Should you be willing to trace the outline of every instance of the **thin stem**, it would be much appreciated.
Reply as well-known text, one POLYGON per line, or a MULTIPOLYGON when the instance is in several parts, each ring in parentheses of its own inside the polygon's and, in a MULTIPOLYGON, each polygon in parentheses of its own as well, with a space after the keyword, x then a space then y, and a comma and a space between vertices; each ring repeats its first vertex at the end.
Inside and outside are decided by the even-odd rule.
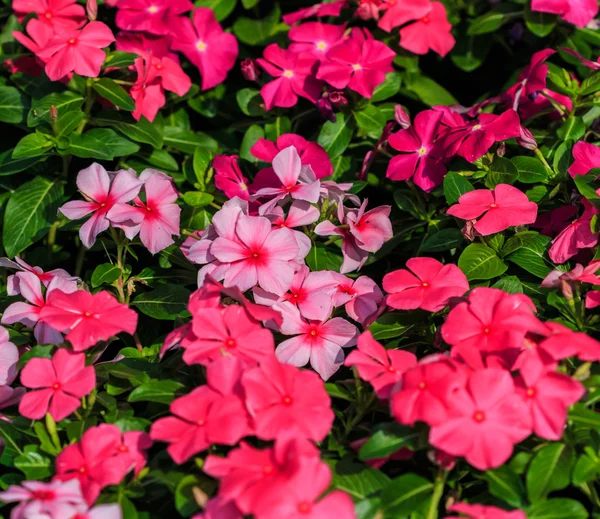
POLYGON ((533 151, 538 159, 551 171, 553 171, 553 169, 549 164, 540 149, 536 147, 533 151))
POLYGON ((75 275, 76 277, 80 277, 82 272, 84 260, 85 256, 86 248, 83 243, 81 243, 78 252, 76 259, 75 271, 75 275))
POLYGON ((117 249, 117 265, 121 271, 120 277, 116 280, 116 286, 118 293, 120 302, 123 303, 126 301, 124 290, 123 273, 124 262, 123 261, 123 254, 125 247, 124 240, 121 239, 119 235, 115 229, 111 227, 110 229, 112 238, 116 245, 117 249))
POLYGON ((445 484, 448 472, 440 468, 438 475, 434 483, 434 489, 427 515, 425 519, 437 519, 438 516, 439 504, 444 492, 445 484))

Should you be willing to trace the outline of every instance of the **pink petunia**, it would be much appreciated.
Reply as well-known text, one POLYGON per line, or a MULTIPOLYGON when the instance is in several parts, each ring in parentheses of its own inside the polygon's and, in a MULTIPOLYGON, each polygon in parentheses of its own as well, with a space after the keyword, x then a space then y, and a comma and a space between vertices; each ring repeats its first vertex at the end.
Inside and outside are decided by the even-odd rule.
POLYGON ((204 450, 214 444, 235 445, 243 437, 251 432, 248 414, 245 410, 239 383, 243 365, 236 358, 224 357, 211 363, 207 369, 207 385, 201 386, 184 396, 177 398, 171 403, 170 410, 173 416, 162 418, 153 423, 150 434, 152 439, 169 443, 167 450, 172 459, 178 464, 183 463, 195 454, 204 450))
POLYGON ((212 9, 203 7, 194 9, 193 22, 184 17, 179 17, 173 29, 173 38, 172 49, 180 51, 199 69, 202 77, 202 90, 210 89, 223 82, 234 65, 238 54, 238 46, 236 38, 231 34, 224 32, 221 26, 217 21, 212 9))
POLYGON ((530 202, 524 193, 511 185, 499 184, 492 190, 480 189, 468 192, 460 196, 458 203, 448 209, 447 214, 466 220, 472 220, 479 218, 474 225, 475 230, 483 236, 494 234, 513 226, 531 224, 536 221, 538 208, 536 202, 530 202))
POLYGON ((71 72, 88 77, 97 77, 107 54, 102 49, 112 43, 115 39, 109 27, 101 22, 94 21, 89 23, 80 30, 72 30, 58 33, 40 50, 35 54, 46 62, 45 69, 47 75, 53 81, 58 81, 71 72))
POLYGON ((94 368, 90 366, 85 367, 85 355, 81 353, 73 353, 65 349, 58 349, 51 359, 43 358, 31 358, 20 373, 20 379, 23 386, 35 390, 25 393, 19 405, 19 412, 24 416, 33 420, 41 420, 48 412, 56 422, 61 421, 80 407, 82 398, 88 394, 95 388, 96 380, 94 368))
POLYGON ((384 296, 378 285, 370 278, 366 276, 361 276, 353 280, 342 274, 336 273, 331 273, 331 277, 336 281, 336 290, 333 299, 333 303, 335 307, 344 306, 349 317, 358 322, 365 327, 370 325, 385 309, 384 296))
POLYGON ((239 156, 216 155, 213 160, 213 167, 215 171, 215 187, 221 191, 229 198, 238 197, 243 200, 249 200, 249 181, 242 173, 238 164, 239 156))
POLYGON ((107 215, 108 219, 122 227, 127 237, 132 240, 139 232, 141 242, 153 255, 174 243, 172 236, 180 236, 180 218, 181 208, 175 203, 178 198, 178 194, 171 181, 165 174, 151 169, 146 169, 140 175, 139 180, 144 181, 145 202, 136 196, 133 206, 118 202, 109 211, 107 215))
POLYGON ((378 342, 374 339, 370 331, 366 331, 358 337, 357 348, 348 355, 344 363, 345 366, 355 366, 361 379, 371 383, 379 398, 386 399, 390 397, 401 381, 403 373, 417 364, 416 356, 412 353, 400 350, 387 350, 378 342))
POLYGON ((356 327, 347 321, 338 317, 324 321, 310 321, 302 319, 298 309, 288 301, 276 304, 276 309, 280 311, 283 317, 283 322, 279 330, 284 335, 294 335, 294 337, 283 341, 277 346, 275 353, 280 362, 300 367, 310 363, 313 368, 325 380, 329 379, 339 368, 343 364, 344 358, 343 348, 353 346, 356 342, 358 331, 356 327))
POLYGON ((410 21, 421 19, 431 12, 432 6, 430 0, 404 0, 402 1, 388 2, 385 6, 385 13, 378 22, 378 26, 389 33, 394 28, 405 24, 410 21))
POLYGON ((12 7, 18 17, 25 17, 31 13, 35 13, 39 22, 57 31, 62 30, 74 29, 81 26, 85 20, 85 11, 83 6, 77 4, 75 0, 13 0, 12 7))
MULTIPOLYGON (((520 510, 508 511, 492 506, 486 506, 477 504, 457 503, 448 508, 449 512, 454 512, 467 519, 527 519, 525 512, 520 510)), ((454 516, 450 517, 446 517, 445 519, 458 519, 454 516)))
POLYGON ((532 0, 531 6, 531 10, 535 12, 541 12, 555 14, 559 15, 563 20, 582 28, 592 21, 598 13, 598 4, 596 0, 532 0))
POLYGON ((515 391, 514 384, 509 372, 498 368, 489 368, 474 372, 470 375, 464 387, 456 387, 448 397, 446 403, 449 409, 447 419, 431 427, 429 441, 432 445, 452 455, 465 457, 466 461, 479 470, 488 470, 502 465, 512 454, 514 445, 529 436, 532 430, 531 418, 527 406, 515 391))
POLYGON ((321 17, 332 16, 336 17, 340 15, 342 9, 347 7, 347 0, 335 0, 331 2, 325 2, 316 4, 310 7, 304 8, 294 12, 283 15, 283 22, 288 25, 291 26, 301 20, 314 16, 321 17))
POLYGON ((440 2, 435 1, 431 3, 431 10, 424 16, 418 20, 400 30, 400 47, 416 54, 424 55, 431 49, 442 57, 447 55, 454 46, 456 41, 451 33, 452 26, 448 21, 445 5, 440 2))
POLYGON ((433 143, 440 131, 440 125, 443 114, 439 111, 427 110, 416 115, 413 125, 390 135, 388 139, 389 145, 396 150, 404 153, 391 158, 385 175, 391 179, 397 181, 407 180, 412 178, 416 185, 428 192, 440 185, 446 172, 446 168, 441 160, 443 152, 433 143))
POLYGON ((160 35, 167 35, 176 31, 176 25, 179 20, 180 15, 193 9, 193 4, 188 0, 119 0, 117 5, 118 9, 116 16, 116 25, 121 29, 128 31, 143 31, 151 34, 160 35))
POLYGON ((80 171, 77 176, 77 186, 79 190, 87 199, 86 201, 69 201, 58 209, 63 215, 72 220, 79 219, 89 214, 93 215, 80 228, 79 235, 82 242, 87 248, 91 248, 95 242, 98 234, 108 229, 110 222, 106 215, 115 204, 129 202, 135 198, 143 185, 142 180, 138 179, 133 170, 121 170, 117 172, 107 172, 99 163, 94 163, 90 166, 80 171))
POLYGON ((288 36, 293 43, 289 46, 290 50, 299 54, 303 52, 308 52, 320 59, 324 57, 328 51, 343 39, 346 28, 346 25, 338 25, 326 24, 318 22, 309 22, 290 29, 288 36))
POLYGON ((448 305, 451 299, 459 297, 469 290, 469 284, 465 275, 456 265, 450 264, 445 265, 432 258, 416 258, 408 259, 406 265, 409 270, 400 269, 386 274, 383 279, 383 286, 388 295, 386 301, 389 307, 402 310, 412 310, 418 308, 432 312, 440 311, 448 305))
POLYGON ((17 363, 19 359, 19 352, 17 348, 10 340, 9 335, 5 328, 0 325, 0 387, 8 385, 12 383, 16 377, 17 373, 17 363))
POLYGON ((324 383, 316 373, 305 370, 300 370, 294 366, 279 363, 274 357, 261 362, 260 366, 244 373, 242 382, 246 395, 246 406, 254 420, 256 437, 267 440, 276 438, 285 431, 300 437, 308 438, 318 442, 323 440, 331 428, 334 418, 331 408, 331 401, 325 390, 324 383))
POLYGON ((138 317, 135 311, 120 303, 108 291, 101 291, 94 294, 81 290, 70 293, 57 289, 49 294, 45 305, 40 312, 39 320, 62 332, 67 332, 66 339, 70 341, 75 351, 82 351, 94 345, 99 341, 106 341, 112 336, 122 332, 133 334, 136 328, 138 317))
POLYGON ((568 170, 570 176, 574 178, 577 175, 585 175, 595 168, 600 168, 600 147, 590 143, 582 141, 579 141, 573 146, 572 153, 575 160, 568 170))
POLYGON ((384 82, 386 73, 393 71, 392 62, 395 56, 395 52, 383 43, 371 37, 365 37, 359 30, 355 29, 351 32, 351 37, 338 44, 327 53, 326 60, 321 62, 317 75, 317 78, 325 81, 337 89, 348 87, 366 98, 372 98, 375 87, 384 82))
POLYGON ((316 79, 315 75, 319 60, 314 55, 307 53, 297 54, 290 50, 283 50, 275 43, 266 47, 263 53, 263 58, 257 59, 257 63, 274 79, 264 85, 261 89, 261 95, 265 103, 265 108, 269 110, 274 107, 290 108, 298 102, 298 95, 316 103, 322 90, 323 82, 316 79))
POLYGON ((581 249, 594 247, 598 242, 599 234, 592 231, 591 226, 592 218, 600 212, 600 210, 590 204, 586 199, 582 199, 584 210, 583 214, 578 218, 574 220, 555 237, 548 252, 550 259, 555 263, 563 263, 578 253, 581 249))

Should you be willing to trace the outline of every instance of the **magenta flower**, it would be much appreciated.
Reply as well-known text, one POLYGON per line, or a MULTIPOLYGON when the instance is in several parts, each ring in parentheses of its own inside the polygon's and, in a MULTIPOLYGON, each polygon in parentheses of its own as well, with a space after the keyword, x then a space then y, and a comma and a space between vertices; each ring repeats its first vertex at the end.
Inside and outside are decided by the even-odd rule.
POLYGON ((394 28, 403 25, 408 22, 413 20, 422 19, 431 11, 432 7, 430 0, 401 0, 403 1, 388 2, 386 6, 385 13, 379 21, 378 26, 389 33, 394 28))
POLYGON ((573 146, 572 153, 575 160, 569 168, 568 172, 573 179, 577 175, 584 175, 588 173, 593 169, 600 168, 600 148, 593 144, 583 141, 579 141, 573 146))
POLYGON ((175 25, 178 23, 180 15, 193 9, 193 4, 188 0, 119 0, 117 7, 116 24, 120 29, 131 31, 144 31, 151 34, 160 35, 166 35, 170 33, 176 33, 176 29, 175 25))
POLYGON ((324 24, 319 22, 309 22, 290 29, 288 36, 293 43, 289 46, 289 50, 299 54, 303 52, 308 52, 320 59, 324 58, 328 51, 343 39, 346 28, 345 24, 341 25, 324 24))
POLYGON ((17 373, 17 363, 19 359, 19 352, 17 348, 10 340, 9 334, 4 327, 0 326, 0 387, 8 385, 12 383, 16 377, 17 373))
POLYGON ((445 6, 440 2, 431 2, 431 10, 424 16, 418 20, 400 30, 400 47, 410 51, 416 54, 427 54, 428 50, 432 50, 443 57, 455 46, 455 40, 451 33, 452 26, 448 21, 445 6))
POLYGON ((443 114, 439 111, 427 110, 416 115, 413 125, 390 135, 388 141, 391 147, 404 153, 392 158, 388 165, 386 176, 393 180, 407 180, 412 177, 416 185, 428 192, 440 185, 446 172, 446 168, 441 160, 443 153, 434 142, 440 131, 440 125, 443 114))
POLYGON ((173 38, 172 49, 181 51, 188 59, 199 68, 202 78, 202 89, 206 90, 214 87, 224 81, 228 73, 233 67, 238 54, 238 47, 236 38, 231 34, 224 32, 221 26, 216 20, 213 10, 209 8, 199 7, 194 10, 193 17, 193 22, 184 17, 179 17, 173 29, 173 38))
POLYGON ((138 178, 133 170, 121 170, 117 172, 107 172, 99 163, 94 163, 90 166, 80 171, 77 177, 77 188, 89 201, 74 201, 68 202, 59 208, 60 212, 71 220, 78 219, 89 214, 93 215, 80 228, 79 235, 82 242, 87 248, 91 248, 95 242, 98 234, 108 229, 110 224, 107 214, 115 204, 128 202, 134 199, 144 183, 138 178))
POLYGON ((49 26, 41 22, 37 18, 33 18, 27 22, 26 31, 27 29, 27 35, 24 34, 18 31, 13 31, 12 35, 21 45, 35 54, 38 59, 42 62, 48 62, 49 58, 43 60, 37 55, 39 51, 47 46, 54 36, 54 30, 49 26))
POLYGON ((291 26, 301 20, 314 16, 321 17, 332 16, 336 17, 340 15, 342 8, 347 7, 347 0, 333 0, 335 1, 319 3, 309 7, 301 9, 292 13, 289 13, 283 16, 283 22, 288 25, 291 26))
POLYGON ((81 406, 80 400, 94 389, 96 382, 95 370, 92 366, 85 367, 85 355, 81 353, 73 353, 60 347, 51 359, 43 358, 31 358, 20 373, 20 379, 23 386, 36 390, 28 392, 23 396, 19 405, 19 412, 24 416, 33 420, 39 420, 49 413, 56 422, 61 421, 81 406))
POLYGON ((386 73, 393 71, 392 62, 396 54, 382 42, 375 40, 370 35, 366 36, 356 29, 351 32, 351 37, 345 40, 333 48, 327 53, 326 60, 322 61, 316 77, 325 81, 337 89, 348 87, 367 98, 371 98, 375 88, 385 80, 386 73))
POLYGON ((570 224, 572 219, 578 212, 577 208, 573 205, 565 205, 539 215, 534 224, 531 224, 532 227, 541 229, 540 233, 547 236, 552 237, 561 231, 570 224))
POLYGON ((248 179, 244 177, 238 164, 238 156, 216 155, 213 160, 213 167, 215 171, 215 184, 216 188, 223 192, 229 198, 238 197, 243 200, 249 200, 249 191, 248 187, 249 183, 248 179))
POLYGON ((600 211, 589 203, 586 199, 582 199, 582 203, 584 207, 584 212, 580 217, 574 220, 555 237, 548 253, 551 260, 555 263, 563 263, 573 256, 577 254, 581 249, 594 247, 598 242, 599 233, 592 232, 591 225, 592 218, 600 212, 600 211))
POLYGON ((119 32, 116 37, 116 49, 121 51, 134 53, 148 60, 150 56, 158 58, 168 57, 177 62, 178 60, 178 55, 170 50, 171 44, 171 35, 160 36, 147 33, 127 32, 119 32))
POLYGON ((282 49, 276 44, 271 44, 264 49, 263 58, 257 59, 258 64, 275 79, 267 83, 261 89, 261 95, 265 102, 265 106, 268 111, 274 106, 287 108, 296 105, 299 96, 307 99, 316 104, 322 89, 323 83, 315 78, 315 73, 318 66, 318 61, 316 57, 308 53, 299 55, 292 51, 282 49))
POLYGON ((139 232, 141 241, 151 253, 155 254, 174 243, 172 236, 180 236, 180 218, 181 208, 175 203, 178 198, 178 194, 169 178, 163 173, 149 169, 145 169, 138 179, 144 182, 145 202, 138 197, 134 198, 134 206, 121 203, 116 203, 110 210, 107 216, 111 222, 118 224, 122 227, 127 237, 132 240, 139 232))
POLYGON ((114 36, 108 26, 101 22, 90 22, 82 30, 72 30, 58 33, 42 48, 35 54, 46 62, 45 69, 47 75, 53 81, 58 81, 71 72, 88 77, 97 77, 106 56, 102 48, 106 47, 115 40, 114 36))
POLYGON ((31 13, 35 13, 39 22, 57 31, 79 28, 85 20, 85 11, 83 6, 77 4, 75 0, 14 0, 12 3, 12 8, 20 19, 24 18, 31 13))
POLYGON ((474 225, 475 229, 484 237, 504 230, 512 226, 530 224, 536 221, 538 206, 534 202, 530 202, 525 194, 515 187, 505 184, 499 184, 492 190, 480 189, 471 191, 464 194, 459 198, 459 202, 448 209, 447 214, 466 220, 473 220, 482 216, 474 225))
MULTIPOLYGON (((508 511, 492 506, 485 506, 477 504, 457 503, 448 508, 449 511, 461 514, 460 517, 467 519, 527 519, 525 512, 520 510, 508 511)), ((454 517, 448 517, 444 519, 457 519, 454 517)))
POLYGON ((598 2, 595 0, 532 0, 531 6, 531 10, 535 12, 542 12, 560 15, 562 19, 579 27, 585 27, 588 23, 594 19, 598 12, 598 2))
POLYGON ((545 91, 548 72, 548 65, 544 62, 557 51, 552 49, 544 49, 533 54, 529 64, 523 70, 519 76, 517 82, 505 92, 510 98, 514 109, 516 110, 521 99, 527 100, 531 95, 535 96, 541 91, 545 91))

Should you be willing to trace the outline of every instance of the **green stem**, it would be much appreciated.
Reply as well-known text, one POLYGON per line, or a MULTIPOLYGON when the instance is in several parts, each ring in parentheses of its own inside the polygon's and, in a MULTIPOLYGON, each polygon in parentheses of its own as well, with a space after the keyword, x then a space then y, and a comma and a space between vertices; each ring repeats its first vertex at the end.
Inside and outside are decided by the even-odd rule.
POLYGON ((553 169, 549 164, 540 149, 536 147, 533 151, 538 159, 551 171, 553 171, 553 169))
POLYGON ((96 94, 92 87, 92 80, 88 78, 86 85, 86 98, 84 110, 84 117, 79 125, 75 131, 78 134, 82 134, 85 127, 89 121, 89 116, 95 100, 96 98, 96 94))
POLYGON ((45 417, 46 427, 50 436, 55 447, 60 451, 62 450, 62 446, 58 435, 55 422, 51 415, 48 412, 45 417))
POLYGON ((440 469, 437 477, 434 483, 434 488, 433 493, 427 515, 425 519, 437 519, 438 516, 439 504, 444 492, 445 484, 448 472, 446 470, 440 469))
POLYGON ((75 275, 76 277, 80 277, 83 269, 83 264, 85 256, 86 248, 83 243, 81 243, 78 252, 76 259, 75 271, 75 275))
POLYGON ((115 229, 111 227, 111 235, 117 247, 117 265, 121 271, 121 275, 119 277, 116 281, 116 286, 118 293, 120 302, 124 303, 126 298, 125 298, 123 278, 123 271, 124 263, 123 261, 124 241, 119 235, 115 229))

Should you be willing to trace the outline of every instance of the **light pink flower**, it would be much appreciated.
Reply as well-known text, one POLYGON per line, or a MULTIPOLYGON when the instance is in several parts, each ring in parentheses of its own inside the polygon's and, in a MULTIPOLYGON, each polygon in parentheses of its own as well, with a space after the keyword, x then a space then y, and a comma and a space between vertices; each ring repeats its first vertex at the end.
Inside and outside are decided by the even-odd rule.
POLYGON ((85 11, 83 6, 77 4, 75 0, 14 0, 12 3, 12 8, 21 19, 31 13, 36 13, 38 21, 54 30, 61 30, 74 29, 82 25, 85 19, 85 11))
POLYGON ((338 25, 326 24, 318 22, 308 22, 290 29, 288 36, 293 43, 289 46, 290 50, 297 53, 307 52, 311 53, 320 59, 324 57, 328 51, 343 39, 346 28, 346 25, 338 25))
POLYGON ((577 175, 584 175, 588 173, 593 169, 600 168, 600 147, 588 142, 580 141, 573 146, 572 153, 575 160, 568 170, 571 177, 575 177, 577 175))
POLYGON ((385 309, 384 296, 378 285, 370 278, 366 276, 361 276, 354 280, 340 273, 331 273, 331 275, 336 282, 336 290, 333 297, 333 303, 335 307, 345 305, 345 309, 349 317, 358 322, 365 327, 370 325, 385 309))
POLYGON ((274 207, 270 214, 264 215, 271 220, 274 228, 286 228, 292 231, 299 247, 298 260, 301 261, 307 256, 312 246, 312 242, 305 232, 294 230, 294 228, 306 226, 315 222, 320 218, 320 213, 318 208, 305 201, 299 200, 295 200, 289 208, 287 218, 284 214, 283 209, 279 206, 274 207))
MULTIPOLYGON (((41 282, 47 288, 54 277, 60 277, 66 280, 73 281, 80 281, 80 279, 71 275, 63 269, 55 269, 45 272, 39 266, 31 266, 18 256, 15 256, 14 261, 5 257, 0 259, 0 267, 18 270, 22 272, 29 272, 34 274, 41 282)), ((11 296, 18 295, 20 294, 19 279, 16 275, 10 275, 7 280, 7 294, 11 296)))
POLYGON ((85 512, 79 513, 70 519, 122 519, 123 513, 120 504, 100 504, 102 505, 97 505, 90 509, 85 512))
POLYGON ((532 0, 531 9, 533 11, 555 14, 559 15, 562 19, 579 27, 585 27, 598 13, 598 4, 596 0, 532 0))
POLYGON ((7 385, 12 383, 16 377, 17 371, 17 363, 19 359, 19 353, 16 347, 10 340, 9 335, 5 328, 0 325, 0 387, 7 385))
POLYGON ((410 51, 416 54, 426 54, 430 49, 443 57, 455 46, 455 40, 451 33, 452 25, 449 23, 444 5, 440 2, 431 2, 431 10, 424 16, 418 20, 400 30, 400 47, 410 51))
POLYGON ((600 269, 600 260, 591 261, 586 267, 578 263, 571 271, 567 272, 559 270, 554 270, 544 278, 540 286, 547 288, 560 288, 564 281, 565 282, 570 284, 575 282, 588 283, 594 285, 600 285, 600 277, 596 274, 600 269))
POLYGON ((577 254, 581 249, 594 247, 598 242, 598 233, 592 232, 591 225, 592 218, 600 212, 600 211, 589 203, 586 199, 582 199, 582 203, 584 207, 584 212, 580 217, 574 220, 557 235, 552 242, 548 255, 553 262, 558 263, 563 263, 573 256, 577 254))
POLYGON ((160 35, 166 35, 170 33, 175 33, 177 29, 176 25, 180 15, 193 9, 193 4, 188 0, 119 0, 117 5, 118 9, 116 17, 116 25, 121 29, 129 31, 144 31, 151 34, 160 35))

